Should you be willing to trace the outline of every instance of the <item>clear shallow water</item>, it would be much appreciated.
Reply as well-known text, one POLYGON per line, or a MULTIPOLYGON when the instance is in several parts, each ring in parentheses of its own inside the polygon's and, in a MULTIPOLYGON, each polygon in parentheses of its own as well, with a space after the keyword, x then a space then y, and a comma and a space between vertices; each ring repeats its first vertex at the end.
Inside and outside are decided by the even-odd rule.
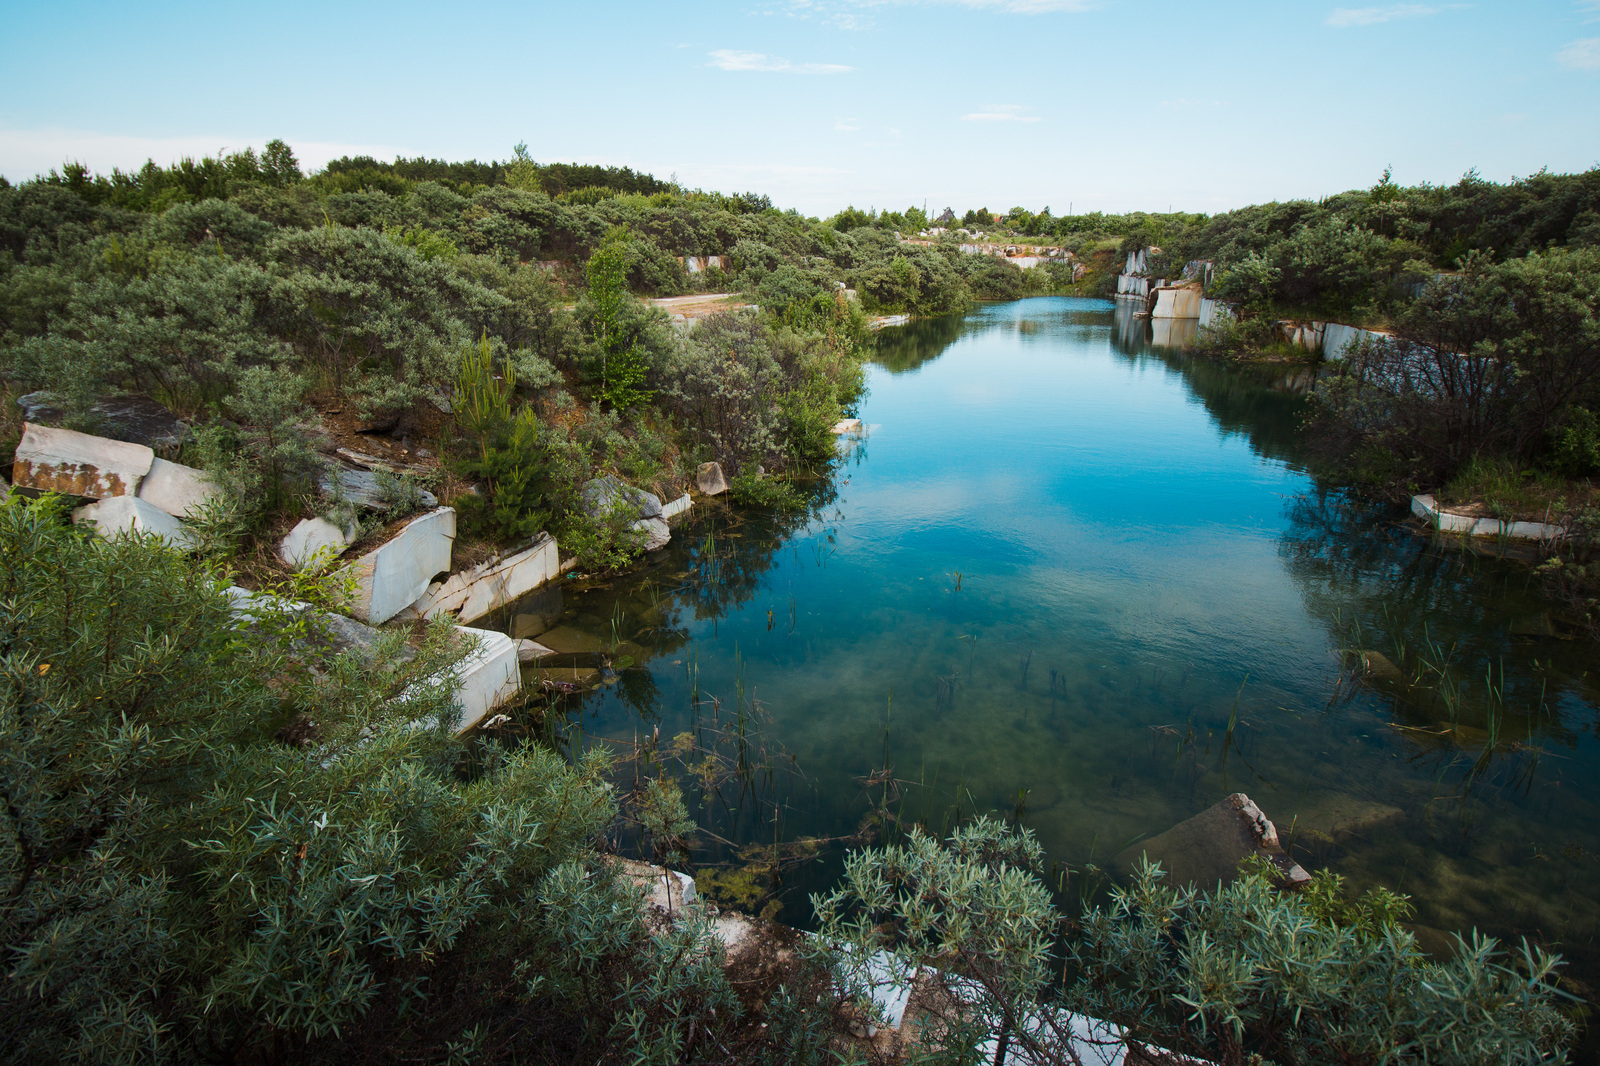
MULTIPOLYGON (((1595 645, 1550 637, 1527 568, 1422 537, 1398 511, 1323 491, 1295 462, 1304 375, 1239 373, 1153 344, 1147 323, 1118 317, 1107 302, 1049 297, 986 307, 962 319, 917 323, 883 339, 860 416, 870 428, 809 516, 782 522, 705 507, 643 571, 606 586, 576 580, 507 613, 506 628, 522 636, 549 623, 621 667, 614 682, 562 704, 574 732, 622 742, 722 729, 731 753, 741 724, 754 775, 686 790, 704 825, 696 862, 730 861, 743 844, 856 834, 875 805, 938 830, 977 810, 1023 818, 1061 867, 1081 871, 1241 790, 1289 834, 1300 862, 1413 894, 1422 926, 1538 936, 1561 947, 1593 981, 1600 928, 1600 776, 1595 645), (1432 689, 1381 688, 1351 681, 1345 648, 1376 649, 1408 668, 1449 660, 1454 709, 1432 689), (1335 808, 1383 815, 1383 822, 1332 842, 1313 832, 1335 808)), ((805 922, 805 893, 833 879, 841 844, 786 877, 783 918, 805 922)))

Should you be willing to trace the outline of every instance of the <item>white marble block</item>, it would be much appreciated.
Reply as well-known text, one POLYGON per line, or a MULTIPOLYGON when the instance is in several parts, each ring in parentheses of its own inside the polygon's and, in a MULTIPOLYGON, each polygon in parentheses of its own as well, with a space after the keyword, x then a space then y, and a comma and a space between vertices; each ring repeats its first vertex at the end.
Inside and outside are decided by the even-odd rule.
POLYGON ((450 569, 451 551, 456 530, 456 515, 452 508, 444 507, 413 519, 392 539, 350 564, 358 588, 349 608, 351 615, 370 625, 379 625, 419 599, 426 591, 435 576, 450 569))
POLYGON ((181 518, 193 516, 209 498, 217 493, 215 486, 203 471, 156 457, 138 489, 138 498, 154 505, 171 515, 181 518))
POLYGON ((51 428, 28 423, 15 453, 12 479, 13 485, 98 499, 136 495, 155 458, 152 448, 63 429, 51 428))
POLYGON ((542 533, 532 546, 500 559, 494 559, 454 575, 435 587, 429 588, 413 608, 419 615, 430 618, 453 612, 462 623, 474 621, 521 597, 559 574, 559 555, 555 539, 542 533))
POLYGON ((75 509, 72 516, 74 524, 92 523, 99 534, 109 539, 133 533, 155 534, 167 540, 174 548, 184 551, 192 550, 195 546, 194 535, 170 514, 134 496, 123 495, 109 498, 75 509))

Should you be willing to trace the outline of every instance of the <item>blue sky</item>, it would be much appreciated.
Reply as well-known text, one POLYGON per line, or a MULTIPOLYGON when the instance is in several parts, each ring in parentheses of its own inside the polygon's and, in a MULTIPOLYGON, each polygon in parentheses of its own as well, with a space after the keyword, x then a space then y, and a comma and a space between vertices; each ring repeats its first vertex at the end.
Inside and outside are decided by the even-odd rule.
POLYGON ((779 205, 825 216, 846 205, 956 207, 1209 211, 1371 185, 1389 163, 1399 181, 1450 183, 1471 167, 1497 181, 1539 170, 1578 171, 1600 164, 1600 0, 1401 4, 1172 2, 1161 0, 761 0, 676 5, 653 3, 105 3, 4 1, 0 9, 0 172, 15 182, 74 157, 100 170, 285 138, 311 166, 346 152, 502 159, 523 139, 537 160, 625 164, 707 188, 768 192, 779 205))

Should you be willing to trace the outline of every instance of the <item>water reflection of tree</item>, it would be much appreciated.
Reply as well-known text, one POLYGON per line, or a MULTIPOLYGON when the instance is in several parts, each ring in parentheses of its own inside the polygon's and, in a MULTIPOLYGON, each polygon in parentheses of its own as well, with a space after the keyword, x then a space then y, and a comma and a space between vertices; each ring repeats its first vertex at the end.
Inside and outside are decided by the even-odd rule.
POLYGON ((698 618, 720 618, 752 598, 762 586, 765 575, 777 562, 780 547, 803 530, 838 518, 828 513, 837 498, 837 485, 830 475, 805 484, 806 504, 802 510, 728 513, 698 523, 677 564, 688 573, 677 599, 681 605, 692 606, 698 618))
POLYGON ((1573 746, 1575 735, 1560 713, 1560 698, 1582 671, 1560 669, 1561 661, 1583 659, 1583 649, 1558 641, 1520 643, 1509 625, 1519 612, 1536 611, 1540 602, 1525 568, 1501 559, 1488 558, 1420 536, 1406 523, 1403 509, 1368 501, 1344 491, 1318 488, 1292 501, 1288 525, 1279 543, 1280 553, 1312 616, 1320 621, 1337 647, 1377 651, 1399 668, 1405 679, 1369 677, 1366 685, 1391 703, 1398 723, 1419 728, 1419 740, 1448 721, 1496 736, 1508 747, 1542 736, 1573 746), (1453 704, 1442 699, 1438 686, 1443 675, 1460 686, 1453 704), (1547 659, 1544 669, 1536 669, 1533 659, 1547 659))
POLYGON ((963 314, 915 320, 904 326, 884 330, 876 336, 870 358, 873 363, 895 374, 909 372, 936 358, 964 334, 972 331, 974 327, 969 317, 963 314))

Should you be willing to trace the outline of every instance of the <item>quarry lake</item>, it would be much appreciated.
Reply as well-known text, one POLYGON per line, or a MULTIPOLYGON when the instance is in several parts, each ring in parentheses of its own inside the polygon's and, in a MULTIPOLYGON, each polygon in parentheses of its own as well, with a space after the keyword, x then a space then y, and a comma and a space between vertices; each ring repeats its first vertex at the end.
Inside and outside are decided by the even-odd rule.
POLYGON ((962 318, 921 322, 882 334, 859 415, 867 428, 810 512, 795 519, 757 517, 707 501, 644 568, 609 584, 570 578, 509 611, 505 628, 568 653, 543 673, 553 680, 601 669, 606 683, 554 705, 566 743, 647 749, 623 774, 678 773, 702 831, 692 852, 695 866, 754 870, 747 884, 765 884, 774 843, 784 859, 780 919, 805 924, 808 892, 830 884, 849 841, 881 840, 916 820, 937 832, 979 812, 1020 820, 1037 834, 1069 896, 1122 876, 1119 853, 1239 791, 1265 811, 1303 867, 1337 870, 1357 889, 1381 883, 1414 896, 1419 927, 1542 937, 1592 979, 1600 959, 1600 753, 1595 645, 1561 637, 1528 566, 1431 537, 1399 509, 1319 486, 1296 459, 1309 372, 1237 370, 1187 357, 1102 300, 1042 298, 984 307, 962 318))

